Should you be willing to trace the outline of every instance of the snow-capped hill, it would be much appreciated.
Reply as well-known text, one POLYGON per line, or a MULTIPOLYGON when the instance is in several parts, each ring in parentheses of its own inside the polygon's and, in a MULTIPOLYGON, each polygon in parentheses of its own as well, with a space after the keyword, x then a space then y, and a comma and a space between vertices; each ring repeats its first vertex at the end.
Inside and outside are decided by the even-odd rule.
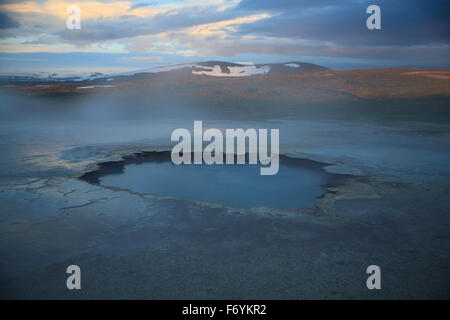
POLYGON ((327 68, 317 65, 308 63, 298 62, 275 63, 269 64, 253 64, 252 62, 238 63, 232 63, 216 61, 210 61, 206 62, 200 62, 192 65, 192 74, 197 75, 222 76, 248 76, 270 74, 288 74, 327 70, 327 68))
POLYGON ((260 74, 267 74, 270 70, 270 66, 259 66, 247 64, 236 64, 216 62, 210 62, 206 63, 200 63, 192 67, 192 74, 198 75, 221 76, 219 77, 228 76, 238 76, 238 77, 255 75, 260 74))
POLYGON ((207 61, 205 62, 199 62, 188 64, 182 64, 164 67, 159 67, 124 73, 114 75, 117 76, 134 75, 142 73, 157 73, 179 71, 190 71, 192 75, 222 77, 241 77, 257 75, 272 74, 287 74, 326 70, 328 68, 312 64, 300 62, 293 62, 269 64, 254 64, 251 62, 244 62, 234 63, 219 61, 207 61))
POLYGON ((327 70, 327 68, 312 64, 300 62, 273 63, 271 64, 255 64, 252 62, 240 62, 207 61, 203 62, 198 62, 157 67, 139 70, 114 73, 87 72, 77 73, 47 73, 43 72, 38 74, 5 75, 5 76, 0 75, 0 82, 82 82, 101 81, 112 82, 118 80, 124 80, 125 77, 131 77, 139 75, 139 77, 146 77, 146 74, 159 75, 179 75, 200 77, 204 76, 219 77, 243 77, 269 75, 294 74, 298 74, 306 72, 327 70))
POLYGON ((118 74, 113 76, 127 76, 145 73, 158 73, 178 71, 182 70, 184 71, 188 71, 193 75, 204 75, 220 77, 229 76, 249 76, 259 74, 265 74, 270 71, 270 67, 266 66, 258 66, 248 63, 243 64, 239 63, 232 63, 217 61, 210 61, 206 62, 200 62, 188 64, 181 64, 170 66, 147 69, 123 73, 118 74))

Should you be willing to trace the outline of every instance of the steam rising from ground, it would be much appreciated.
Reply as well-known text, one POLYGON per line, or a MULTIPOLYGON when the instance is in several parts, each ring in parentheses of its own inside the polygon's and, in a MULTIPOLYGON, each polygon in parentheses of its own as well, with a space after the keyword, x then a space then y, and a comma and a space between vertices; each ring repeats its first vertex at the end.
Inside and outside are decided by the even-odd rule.
POLYGON ((203 119, 208 118, 210 112, 206 109, 197 108, 188 101, 181 101, 172 96, 165 100, 163 91, 159 96, 136 95, 132 93, 115 93, 113 87, 101 88, 107 92, 84 95, 51 96, 31 95, 26 95, 16 92, 4 90, 0 91, 0 121, 39 122, 43 123, 56 121, 61 122, 95 122, 128 120, 161 119, 167 118, 176 119, 203 119))

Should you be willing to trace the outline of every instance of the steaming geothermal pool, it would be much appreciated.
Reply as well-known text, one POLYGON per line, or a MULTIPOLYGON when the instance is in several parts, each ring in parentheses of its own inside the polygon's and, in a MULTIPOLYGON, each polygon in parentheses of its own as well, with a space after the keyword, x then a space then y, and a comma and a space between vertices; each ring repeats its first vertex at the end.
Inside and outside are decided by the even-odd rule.
POLYGON ((284 209, 305 207, 314 205, 317 197, 325 193, 327 184, 337 183, 346 176, 329 174, 323 168, 323 164, 303 159, 295 159, 280 155, 280 165, 278 174, 270 176, 260 176, 260 164, 252 165, 247 163, 243 165, 174 165, 171 161, 169 152, 147 152, 127 158, 123 161, 102 163, 99 170, 87 173, 81 178, 87 181, 107 187, 116 187, 136 192, 173 198, 206 201, 227 206, 247 208, 254 207, 267 207, 284 209))

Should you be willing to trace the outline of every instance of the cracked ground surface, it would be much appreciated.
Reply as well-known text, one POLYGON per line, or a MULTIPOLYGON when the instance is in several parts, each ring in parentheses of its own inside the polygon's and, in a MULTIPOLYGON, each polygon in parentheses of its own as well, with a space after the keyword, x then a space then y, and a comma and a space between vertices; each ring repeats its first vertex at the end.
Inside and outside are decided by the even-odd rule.
POLYGON ((196 203, 191 201, 173 200, 92 185, 78 179, 84 172, 94 169, 99 162, 120 159, 123 155, 144 150, 169 150, 171 128, 192 128, 192 122, 179 120, 151 122, 86 124, 0 124, 0 298, 46 298, 69 299, 88 298, 237 299, 444 298, 450 298, 450 199, 449 194, 450 126, 436 123, 386 123, 362 121, 294 120, 263 122, 209 121, 207 126, 220 128, 271 127, 280 128, 281 152, 290 156, 327 162, 329 172, 356 174, 360 178, 342 186, 329 188, 329 193, 317 200, 317 206, 293 211, 230 208, 196 203), (72 264, 80 265, 82 272, 82 290, 67 291, 65 269, 72 264), (380 265, 382 273, 382 290, 372 291, 366 289, 366 267, 373 264, 380 265))

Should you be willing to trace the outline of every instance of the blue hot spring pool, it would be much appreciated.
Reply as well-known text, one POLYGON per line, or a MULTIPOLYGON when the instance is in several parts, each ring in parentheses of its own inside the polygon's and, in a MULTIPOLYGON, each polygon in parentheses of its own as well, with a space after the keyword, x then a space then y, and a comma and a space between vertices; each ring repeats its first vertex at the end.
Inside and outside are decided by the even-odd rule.
POLYGON ((130 190, 134 192, 156 195, 173 198, 211 202, 227 206, 247 208, 256 207, 267 207, 284 209, 314 206, 316 198, 326 193, 326 186, 339 184, 346 176, 329 174, 323 168, 323 164, 305 159, 294 159, 281 155, 278 175, 264 176, 260 175, 260 164, 252 165, 248 164, 240 165, 174 165, 171 161, 169 152, 144 152, 127 158, 123 161, 101 163, 98 170, 87 173, 81 177, 83 180, 106 187, 113 187, 130 190))

